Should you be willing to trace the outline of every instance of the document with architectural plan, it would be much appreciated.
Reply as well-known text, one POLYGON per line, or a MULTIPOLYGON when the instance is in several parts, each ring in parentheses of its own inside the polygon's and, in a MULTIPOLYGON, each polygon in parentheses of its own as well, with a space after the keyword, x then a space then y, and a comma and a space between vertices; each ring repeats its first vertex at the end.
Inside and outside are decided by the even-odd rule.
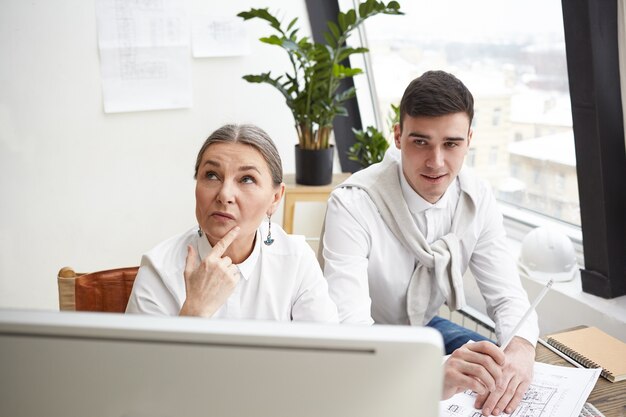
POLYGON ((146 0, 138 1, 96 0, 96 12, 104 106, 104 112, 109 113, 192 107, 191 71, 191 61, 189 51, 189 29, 186 2, 175 0, 146 0))
MULTIPOLYGON (((503 416, 520 417, 577 417, 594 386, 600 374, 601 369, 572 368, 552 365, 536 362, 534 368, 534 374, 533 381, 517 409, 511 414, 502 414, 503 416)), ((458 394, 440 403, 440 417, 478 417, 482 416, 481 412, 473 407, 476 394, 469 390, 458 394)))

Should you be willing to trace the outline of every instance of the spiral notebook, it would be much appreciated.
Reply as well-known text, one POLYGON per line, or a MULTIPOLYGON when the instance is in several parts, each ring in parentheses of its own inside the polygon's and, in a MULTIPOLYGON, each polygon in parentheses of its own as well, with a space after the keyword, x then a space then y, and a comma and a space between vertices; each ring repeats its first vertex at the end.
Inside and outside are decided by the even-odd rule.
POLYGON ((584 327, 553 334, 547 337, 547 343, 582 365, 589 368, 603 368, 601 375, 612 382, 616 382, 626 380, 626 344, 595 327, 584 327))

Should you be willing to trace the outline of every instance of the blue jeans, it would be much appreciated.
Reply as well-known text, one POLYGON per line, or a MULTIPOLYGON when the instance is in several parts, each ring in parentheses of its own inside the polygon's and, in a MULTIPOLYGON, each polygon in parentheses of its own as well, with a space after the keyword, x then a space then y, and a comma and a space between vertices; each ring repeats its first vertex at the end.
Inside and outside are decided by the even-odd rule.
POLYGON ((466 343, 470 340, 477 341, 493 341, 471 330, 465 328, 439 316, 436 316, 425 326, 433 328, 440 332, 443 337, 446 354, 451 354, 452 352, 466 343))

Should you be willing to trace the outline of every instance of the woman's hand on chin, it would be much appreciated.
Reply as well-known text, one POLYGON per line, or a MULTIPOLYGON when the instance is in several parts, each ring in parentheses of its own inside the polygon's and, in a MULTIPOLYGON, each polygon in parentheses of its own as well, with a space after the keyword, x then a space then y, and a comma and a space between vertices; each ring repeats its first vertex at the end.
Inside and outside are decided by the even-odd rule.
POLYGON ((229 257, 223 255, 239 233, 240 227, 234 227, 216 244, 204 260, 198 265, 196 260, 197 256, 193 247, 189 244, 184 273, 186 292, 186 299, 178 315, 210 317, 223 305, 234 290, 240 278, 239 270, 229 257))

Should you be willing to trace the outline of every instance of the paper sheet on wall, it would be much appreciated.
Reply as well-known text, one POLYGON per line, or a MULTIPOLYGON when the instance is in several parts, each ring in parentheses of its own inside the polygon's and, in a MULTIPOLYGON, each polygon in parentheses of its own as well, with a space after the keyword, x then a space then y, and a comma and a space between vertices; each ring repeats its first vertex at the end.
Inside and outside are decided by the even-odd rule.
POLYGON ((176 0, 145 0, 139 1, 96 0, 96 5, 98 36, 105 113, 191 107, 192 100, 191 83, 191 61, 189 55, 189 24, 184 2, 176 0))
MULTIPOLYGON (((536 362, 534 368, 534 375, 532 383, 517 409, 511 414, 502 413, 502 416, 523 417, 577 417, 594 386, 600 374, 600 369, 572 368, 552 365, 536 362)), ((483 415, 473 407, 475 399, 475 393, 467 391, 455 395, 450 399, 440 402, 440 417, 474 417, 483 415)))
POLYGON ((250 53, 249 41, 243 20, 239 18, 225 17, 222 18, 203 15, 194 15, 192 23, 192 51, 194 57, 222 57, 246 55, 250 53))

